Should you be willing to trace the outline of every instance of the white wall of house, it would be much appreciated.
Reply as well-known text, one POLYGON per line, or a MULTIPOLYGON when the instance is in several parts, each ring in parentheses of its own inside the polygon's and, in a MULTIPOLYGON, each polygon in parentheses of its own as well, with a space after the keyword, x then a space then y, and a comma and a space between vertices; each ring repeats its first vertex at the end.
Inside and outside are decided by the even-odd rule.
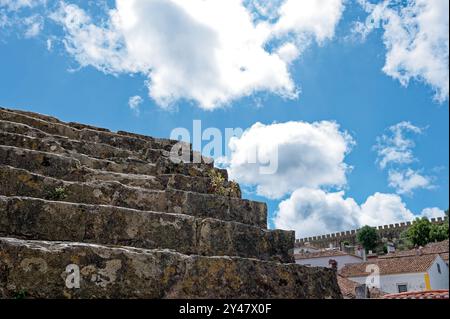
POLYGON ((428 271, 429 276, 431 288, 434 290, 439 289, 449 289, 449 267, 441 257, 438 257, 428 271), (440 271, 439 273, 438 265, 439 265, 440 271))
POLYGON ((338 265, 338 270, 342 269, 346 264, 355 263, 360 263, 364 261, 360 258, 350 255, 346 255, 344 256, 321 257, 314 258, 302 259, 295 260, 297 264, 306 265, 313 267, 329 267, 329 260, 332 259, 337 261, 338 265))
MULTIPOLYGON (((430 267, 427 272, 417 273, 394 274, 390 275, 380 275, 379 287, 383 292, 390 293, 399 293, 398 285, 407 285, 407 291, 422 291, 426 290, 426 274, 428 274, 430 281, 430 287, 432 290, 443 289, 449 289, 449 268, 441 257, 438 256, 434 262, 430 267), (439 264, 441 269, 441 273, 438 272, 437 264, 439 264)), ((350 279, 361 284, 369 284, 367 281, 367 276, 362 277, 351 277, 350 279)))
MULTIPOLYGON (((409 273, 405 274, 381 275, 379 282, 379 288, 377 283, 375 286, 382 291, 388 293, 399 293, 398 285, 407 285, 407 291, 421 291, 425 290, 426 286, 425 281, 425 273, 409 273)), ((370 285, 367 281, 367 276, 362 277, 354 277, 348 278, 361 284, 366 284, 370 285)))

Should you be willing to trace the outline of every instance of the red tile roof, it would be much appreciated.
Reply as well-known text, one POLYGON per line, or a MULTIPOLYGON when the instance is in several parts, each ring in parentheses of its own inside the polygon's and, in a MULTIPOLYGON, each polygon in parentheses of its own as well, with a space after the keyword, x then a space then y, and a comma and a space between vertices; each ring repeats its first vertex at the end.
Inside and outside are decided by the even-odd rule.
POLYGON ((324 250, 326 251, 311 252, 307 252, 299 254, 295 254, 295 259, 297 260, 302 259, 319 258, 326 257, 347 256, 351 256, 356 257, 362 259, 361 257, 347 253, 337 250, 324 250))
MULTIPOLYGON (((449 240, 445 240, 440 242, 434 243, 430 243, 425 246, 421 249, 421 253, 424 254, 440 254, 442 258, 446 261, 448 261, 449 245, 449 240)), ((417 255, 417 249, 411 249, 413 250, 398 251, 385 255, 379 256, 379 258, 391 258, 407 256, 412 256, 417 255)))
POLYGON ((428 255, 416 256, 417 255, 403 257, 391 258, 377 259, 369 262, 348 264, 341 269, 340 274, 345 277, 362 277, 371 274, 365 270, 368 265, 377 265, 380 271, 380 275, 404 273, 415 273, 426 272, 437 258, 436 254, 432 255, 428 255))
MULTIPOLYGON (((356 299, 356 288, 361 285, 360 284, 356 282, 342 276, 338 274, 337 277, 338 284, 339 286, 344 299, 356 299)), ((370 298, 373 299, 378 299, 385 295, 386 294, 376 288, 370 288, 369 290, 370 298)))
POLYGON ((340 275, 337 275, 337 280, 342 294, 345 299, 355 299, 356 295, 355 291, 359 284, 355 282, 340 275))
POLYGON ((436 290, 432 291, 412 292, 399 293, 397 294, 391 294, 383 296, 384 299, 449 299, 449 291, 447 290, 436 290))

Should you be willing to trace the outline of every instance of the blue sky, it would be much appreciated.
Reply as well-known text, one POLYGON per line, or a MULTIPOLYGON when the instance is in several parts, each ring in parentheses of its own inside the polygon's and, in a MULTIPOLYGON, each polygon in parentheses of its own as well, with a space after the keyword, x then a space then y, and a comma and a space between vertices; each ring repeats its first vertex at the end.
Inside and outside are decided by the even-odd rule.
MULTIPOLYGON (((227 95, 240 79, 233 78, 222 87, 211 87, 195 79, 205 75, 191 66, 187 70, 192 72, 192 83, 185 83, 180 75, 180 90, 174 91, 174 82, 168 81, 170 102, 165 105, 165 90, 149 86, 148 80, 154 80, 151 75, 133 66, 124 67, 111 60, 99 62, 85 52, 74 32, 82 32, 81 28, 72 31, 61 16, 62 6, 75 5, 93 19, 91 23, 112 32, 117 30, 103 23, 111 18, 102 6, 69 0, 65 2, 49 1, 30 8, 25 4, 16 8, 8 6, 9 1, 0 1, 0 15, 6 23, 0 23, 0 105, 53 115, 63 120, 80 122, 116 130, 123 130, 167 138, 175 127, 192 128, 192 120, 201 120, 203 127, 250 129, 257 122, 264 123, 269 134, 273 123, 299 122, 310 125, 323 121, 337 123, 336 133, 349 134, 353 141, 342 160, 334 164, 346 163, 345 179, 335 183, 301 182, 302 176, 293 174, 291 179, 299 179, 280 194, 274 195, 269 191, 258 191, 260 178, 245 175, 232 159, 229 164, 239 182, 246 187, 245 197, 268 202, 270 211, 270 226, 295 229, 300 237, 357 227, 363 223, 394 222, 416 215, 439 216, 448 206, 449 126, 448 89, 437 99, 438 94, 448 82, 448 74, 430 77, 430 72, 440 72, 440 57, 448 70, 448 35, 435 40, 444 46, 443 52, 430 52, 437 62, 431 66, 417 58, 418 67, 408 66, 401 73, 409 75, 409 83, 403 86, 394 75, 395 65, 383 71, 389 51, 388 41, 395 49, 396 39, 387 38, 388 27, 374 27, 367 23, 379 19, 390 24, 390 14, 397 13, 399 17, 405 17, 404 6, 424 11, 436 9, 419 7, 414 1, 401 7, 377 7, 355 1, 344 1, 337 14, 323 17, 324 21, 336 20, 332 27, 325 25, 326 35, 321 38, 321 30, 310 31, 303 22, 288 30, 286 35, 267 41, 265 49, 273 54, 280 42, 291 43, 298 49, 286 64, 289 74, 279 80, 279 88, 272 89, 271 78, 252 82, 250 88, 239 88, 227 95), (393 131, 388 129, 400 123, 408 123, 419 130, 403 130, 403 138, 415 144, 408 149, 414 158, 410 161, 392 161, 384 169, 377 162, 376 140, 384 135, 388 138, 393 131), (390 186, 389 173, 396 172, 405 178, 408 168, 424 179, 413 186, 390 186), (225 92, 223 101, 199 99, 197 92, 206 95, 216 89, 225 92), (19 22, 30 16, 41 17, 37 31, 26 34, 32 25, 19 22), (288 77, 299 91, 298 97, 287 97, 287 85, 288 77), (142 98, 138 113, 130 108, 129 99, 135 95, 142 98), (355 32, 357 23, 364 24, 364 31, 355 32), (311 199, 314 194, 323 199, 323 204, 311 199), (75 50, 68 50, 63 40, 69 41, 75 50), (374 194, 390 195, 382 198, 374 194)), ((151 64, 155 70, 166 62, 155 53, 148 53, 155 58, 149 62, 143 49, 136 60, 151 64)), ((297 154, 289 165, 303 164, 304 144, 300 139, 291 151, 297 154)), ((163 26, 142 23, 141 27, 145 36, 167 31, 163 26)), ((208 45, 195 43, 208 35, 207 22, 200 38, 194 33, 186 46, 208 45)), ((261 182, 265 188, 277 187, 283 174, 261 182)), ((437 17, 435 23, 448 28, 448 12, 446 18, 437 17)), ((185 48, 196 57, 201 69, 205 56, 185 48)), ((266 72, 275 78, 279 62, 266 72)), ((334 143, 331 139, 319 148, 321 152, 334 143)), ((201 16, 187 7, 183 7, 184 13, 201 16)), ((275 8, 281 7, 284 1, 273 1, 275 8)), ((116 10, 114 0, 104 4, 116 10)), ((181 19, 174 10, 171 14, 173 20, 181 19)), ((282 14, 275 10, 275 19, 282 19, 282 14)), ((220 33, 222 29, 212 27, 213 32, 220 33)), ((180 35, 178 29, 171 39, 180 35)), ((253 51, 244 53, 252 58, 253 51)), ((251 14, 253 7, 245 6, 251 14)), ((187 33, 197 31, 193 26, 187 33)), ((388 2, 376 2, 381 6, 388 2)), ((138 2, 158 2, 152 0, 138 2)))

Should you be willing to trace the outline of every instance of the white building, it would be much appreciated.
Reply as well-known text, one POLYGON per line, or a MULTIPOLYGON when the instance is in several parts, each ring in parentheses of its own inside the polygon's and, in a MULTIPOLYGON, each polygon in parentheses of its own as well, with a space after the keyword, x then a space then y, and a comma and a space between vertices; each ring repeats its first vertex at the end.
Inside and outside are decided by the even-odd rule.
POLYGON ((299 254, 316 252, 320 251, 320 249, 313 246, 308 243, 304 243, 306 244, 300 246, 296 244, 294 247, 294 254, 299 254))
POLYGON ((421 254, 423 255, 405 256, 386 258, 380 258, 369 262, 353 264, 348 264, 341 269, 340 274, 346 278, 361 284, 366 284, 370 287, 375 287, 386 293, 398 293, 410 291, 419 291, 449 289, 449 269, 447 264, 439 254, 421 254))
POLYGON ((342 269, 346 264, 358 263, 362 263, 363 259, 356 255, 351 254, 337 250, 325 250, 323 251, 307 252, 300 254, 295 254, 295 259, 297 264, 314 267, 330 267, 330 260, 336 261, 338 270, 342 269))

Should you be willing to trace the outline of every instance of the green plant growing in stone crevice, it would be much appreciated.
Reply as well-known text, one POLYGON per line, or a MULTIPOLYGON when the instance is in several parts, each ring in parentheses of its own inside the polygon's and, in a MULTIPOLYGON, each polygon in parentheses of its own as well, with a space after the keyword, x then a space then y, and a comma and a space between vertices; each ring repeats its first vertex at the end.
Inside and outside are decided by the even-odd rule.
POLYGON ((210 169, 208 173, 210 180, 210 187, 215 194, 223 196, 235 197, 239 197, 240 192, 240 188, 237 182, 233 181, 226 181, 225 177, 218 171, 214 169, 210 169))
POLYGON ((67 198, 67 192, 65 188, 63 187, 56 187, 48 193, 47 198, 48 200, 61 201, 67 198))
POLYGON ((240 195, 241 191, 238 183, 233 180, 228 182, 229 185, 228 186, 230 190, 231 194, 232 194, 236 197, 240 197, 240 195))
POLYGON ((24 290, 20 290, 15 293, 13 298, 15 299, 22 300, 20 299, 25 299, 27 296, 27 292, 24 290))

